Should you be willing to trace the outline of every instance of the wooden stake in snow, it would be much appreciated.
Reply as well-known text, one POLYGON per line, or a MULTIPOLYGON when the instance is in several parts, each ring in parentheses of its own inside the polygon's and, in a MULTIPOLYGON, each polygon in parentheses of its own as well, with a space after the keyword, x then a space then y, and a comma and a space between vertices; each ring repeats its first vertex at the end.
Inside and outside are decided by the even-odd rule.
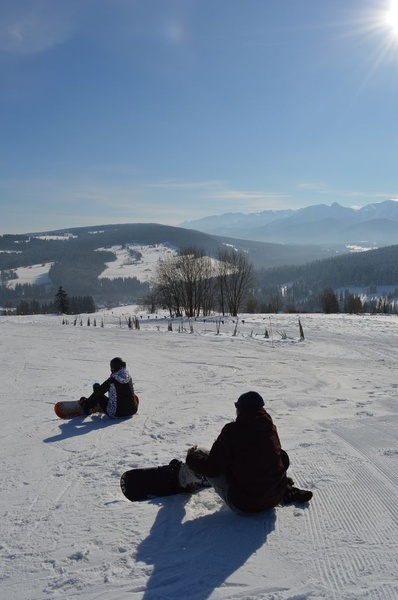
POLYGON ((303 328, 301 324, 300 317, 298 321, 299 325, 300 339, 303 340, 305 339, 303 328))
POLYGON ((221 323, 221 319, 216 319, 215 324, 216 322, 216 334, 219 335, 220 331, 221 323))
POLYGON ((233 334, 233 336, 236 336, 237 335, 237 331, 238 325, 239 317, 237 317, 235 326, 233 334))

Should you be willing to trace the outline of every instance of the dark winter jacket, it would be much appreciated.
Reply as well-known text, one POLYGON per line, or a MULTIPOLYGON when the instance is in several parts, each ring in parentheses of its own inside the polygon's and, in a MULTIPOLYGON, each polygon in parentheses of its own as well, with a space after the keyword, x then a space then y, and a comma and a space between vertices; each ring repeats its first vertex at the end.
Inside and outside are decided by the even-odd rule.
POLYGON ((260 512, 274 507, 281 501, 287 487, 286 472, 281 460, 281 446, 277 431, 269 414, 261 407, 252 412, 238 414, 236 421, 225 425, 207 457, 198 453, 188 454, 186 461, 187 465, 198 474, 211 478, 224 473, 230 485, 229 494, 231 503, 239 510, 250 513, 260 512))
POLYGON ((137 412, 138 406, 135 397, 132 379, 125 367, 113 373, 101 386, 96 387, 92 397, 104 397, 105 394, 108 393, 106 412, 110 417, 120 417, 133 415, 137 412))

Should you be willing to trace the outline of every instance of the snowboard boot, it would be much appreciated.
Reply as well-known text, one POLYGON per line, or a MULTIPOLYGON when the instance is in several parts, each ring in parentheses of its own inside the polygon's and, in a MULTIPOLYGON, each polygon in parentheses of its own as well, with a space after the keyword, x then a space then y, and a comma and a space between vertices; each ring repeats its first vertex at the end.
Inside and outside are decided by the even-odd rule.
POLYGON ((288 485, 284 496, 281 504, 302 503, 306 503, 310 501, 313 495, 312 491, 306 490, 302 490, 296 487, 288 485))
POLYGON ((88 416, 90 413, 91 412, 87 410, 86 407, 87 398, 82 396, 78 402, 78 403, 81 407, 85 415, 88 416))
POLYGON ((183 492, 189 494, 193 493, 200 488, 203 487, 203 478, 200 476, 194 473, 182 462, 174 458, 169 464, 169 475, 172 485, 176 487, 176 489, 183 490, 183 492))
POLYGON ((179 473, 182 465, 183 465, 182 461, 176 460, 178 459, 175 459, 171 460, 168 466, 168 478, 170 482, 170 483, 175 490, 179 490, 181 488, 179 480, 179 473))

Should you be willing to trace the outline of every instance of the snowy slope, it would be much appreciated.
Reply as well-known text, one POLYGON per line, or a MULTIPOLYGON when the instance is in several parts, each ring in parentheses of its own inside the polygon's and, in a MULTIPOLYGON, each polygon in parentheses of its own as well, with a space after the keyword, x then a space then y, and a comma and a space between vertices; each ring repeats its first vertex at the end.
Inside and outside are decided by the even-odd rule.
POLYGON ((112 279, 120 277, 136 277, 140 282, 150 281, 154 275, 159 262, 163 261, 167 258, 176 254, 176 250, 166 244, 140 245, 129 244, 121 246, 115 246, 108 248, 103 248, 100 250, 112 251, 116 257, 114 261, 106 264, 106 268, 99 277, 106 278, 112 279), (130 251, 135 251, 141 253, 141 258, 137 260, 131 256, 130 251))
POLYGON ((44 264, 40 264, 34 265, 27 267, 22 267, 15 269, 15 271, 17 278, 8 281, 6 285, 10 288, 15 289, 16 284, 31 284, 35 285, 46 284, 50 283, 49 271, 53 263, 46 263, 44 264))
POLYGON ((233 337, 235 324, 227 319, 217 336, 214 322, 194 321, 193 332, 176 321, 168 332, 166 319, 143 318, 140 330, 129 330, 122 320, 105 318, 105 327, 62 325, 62 318, 52 316, 0 317, 2 346, 0 369, 3 391, 1 396, 0 481, 0 597, 5 600, 187 600, 321 600, 392 600, 398 598, 398 503, 397 392, 398 318, 393 316, 302 315, 305 340, 300 342, 296 315, 246 316, 233 337), (122 471, 135 466, 166 464, 172 457, 182 458, 193 443, 210 446, 223 425, 234 418, 234 402, 241 393, 252 389, 261 392, 291 459, 291 475, 299 485, 312 489, 315 495, 308 507, 280 507, 260 515, 244 518, 229 511, 211 489, 191 497, 179 496, 138 504, 129 503, 120 492, 119 481, 122 471), (53 412, 54 401, 88 395, 92 383, 107 378, 109 358, 120 354, 128 361, 141 401, 139 413, 130 420, 114 421, 98 415, 84 420, 60 421, 53 412), (272 336, 266 339, 263 332, 272 325, 272 336), (287 340, 277 333, 286 331, 287 340))
MULTIPOLYGON (((159 262, 170 256, 176 254, 176 250, 165 244, 155 244, 146 246, 129 244, 130 245, 116 246, 100 249, 113 252, 115 256, 115 260, 106 264, 106 268, 99 277, 112 279, 120 277, 135 277, 142 282, 150 281, 154 275, 159 262), (139 252, 142 256, 137 260, 131 256, 130 250, 139 252)), ((14 289, 17 284, 30 284, 37 285, 50 283, 49 272, 53 262, 12 269, 18 278, 7 281, 7 286, 14 289)), ((43 236, 43 239, 53 239, 57 236, 43 236)))

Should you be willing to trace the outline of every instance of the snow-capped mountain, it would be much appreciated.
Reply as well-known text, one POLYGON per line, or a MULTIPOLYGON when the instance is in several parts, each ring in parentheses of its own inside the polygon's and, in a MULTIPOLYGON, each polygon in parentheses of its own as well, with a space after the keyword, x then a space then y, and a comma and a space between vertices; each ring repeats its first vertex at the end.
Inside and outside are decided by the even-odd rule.
POLYGON ((198 230, 209 234, 234 237, 248 240, 278 243, 313 244, 357 244, 366 242, 370 246, 382 246, 398 243, 398 200, 388 200, 382 202, 370 204, 358 209, 344 207, 335 202, 330 206, 323 204, 311 206, 296 210, 266 211, 246 214, 242 213, 228 213, 217 216, 211 216, 196 220, 182 223, 181 227, 198 230))

